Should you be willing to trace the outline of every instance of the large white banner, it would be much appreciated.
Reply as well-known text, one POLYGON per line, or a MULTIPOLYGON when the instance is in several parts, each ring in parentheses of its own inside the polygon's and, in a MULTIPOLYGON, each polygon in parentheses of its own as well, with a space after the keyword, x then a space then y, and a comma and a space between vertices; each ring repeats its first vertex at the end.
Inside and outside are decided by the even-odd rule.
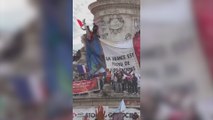
MULTIPOLYGON (((82 108, 76 109, 74 107, 73 112, 73 120, 82 120, 84 117, 85 116, 87 115, 89 120, 95 120, 96 115, 95 114, 95 110, 97 110, 94 106, 93 108, 81 109, 82 108)), ((124 120, 132 120, 132 115, 136 112, 140 117, 140 110, 132 108, 127 108, 124 112, 124 120)), ((105 116, 105 120, 110 120, 112 118, 112 114, 113 114, 116 108, 109 108, 105 106, 104 109, 106 113, 105 116)))
POLYGON ((132 40, 127 40, 115 43, 114 41, 114 43, 110 40, 101 40, 101 44, 104 52, 106 64, 107 68, 108 68, 113 72, 121 68, 126 71, 135 71, 133 72, 137 75, 139 75, 139 64, 136 57, 134 49, 132 40))

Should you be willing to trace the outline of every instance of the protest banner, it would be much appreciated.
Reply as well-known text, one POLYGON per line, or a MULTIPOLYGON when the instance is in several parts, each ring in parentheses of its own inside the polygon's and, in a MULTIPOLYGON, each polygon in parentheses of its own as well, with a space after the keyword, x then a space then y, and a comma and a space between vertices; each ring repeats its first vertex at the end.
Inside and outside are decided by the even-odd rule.
MULTIPOLYGON (((74 108, 73 111, 73 120, 82 120, 83 117, 87 115, 89 120, 95 120, 96 117, 95 112, 96 108, 94 107, 90 107, 92 108, 82 109, 78 108, 80 109, 75 108, 77 109, 74 108)), ((123 112, 124 114, 124 120, 132 120, 132 117, 135 112, 139 115, 140 115, 140 110, 133 108, 128 108, 123 112)), ((116 108, 108 108, 107 106, 103 107, 108 109, 107 110, 103 109, 106 111, 105 116, 105 120, 109 120, 111 119, 114 112, 116 108)))
POLYGON ((73 84, 73 94, 81 94, 90 92, 94 91, 98 91, 100 87, 99 88, 99 83, 98 79, 94 78, 90 80, 88 80, 74 81, 73 84))
POLYGON ((102 47, 104 52, 106 64, 107 68, 108 68, 113 72, 119 69, 122 69, 126 71, 134 71, 135 73, 139 73, 139 64, 136 57, 134 49, 132 40, 128 40, 120 42, 115 43, 111 42, 108 41, 110 40, 101 40, 102 47))
POLYGON ((101 43, 104 53, 105 57, 106 67, 112 72, 114 72, 120 69, 122 69, 127 72, 127 71, 129 72, 133 71, 138 78, 139 79, 138 84, 139 86, 140 84, 140 66, 137 59, 137 56, 136 56, 132 40, 128 40, 120 42, 113 42, 109 40, 104 40, 100 39, 101 43))

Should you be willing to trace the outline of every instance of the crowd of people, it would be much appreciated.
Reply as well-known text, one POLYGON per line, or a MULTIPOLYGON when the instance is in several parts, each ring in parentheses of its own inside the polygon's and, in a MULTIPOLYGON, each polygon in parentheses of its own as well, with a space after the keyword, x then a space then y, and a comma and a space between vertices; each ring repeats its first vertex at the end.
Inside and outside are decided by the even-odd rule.
POLYGON ((104 73, 100 73, 92 76, 88 75, 88 73, 80 75, 77 75, 74 79, 74 81, 87 80, 94 79, 92 78, 97 78, 99 81, 100 90, 103 90, 104 84, 110 84, 112 89, 115 93, 122 93, 126 92, 130 94, 137 94, 138 92, 138 83, 139 79, 134 72, 135 71, 126 71, 122 69, 120 69, 113 71, 113 72, 108 69, 106 69, 104 73))
POLYGON ((129 72, 126 71, 122 69, 116 71, 112 74, 111 79, 112 88, 115 92, 120 93, 125 91, 132 94, 137 94, 138 92, 138 79, 135 74, 135 73, 131 71, 129 72))

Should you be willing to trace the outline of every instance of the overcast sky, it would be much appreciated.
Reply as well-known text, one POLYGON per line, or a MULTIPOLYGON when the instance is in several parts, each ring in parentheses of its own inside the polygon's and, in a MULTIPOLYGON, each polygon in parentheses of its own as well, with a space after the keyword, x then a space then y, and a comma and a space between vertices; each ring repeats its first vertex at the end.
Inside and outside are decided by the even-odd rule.
MULTIPOLYGON (((28 0, 0 0, 0 31, 10 31, 8 32, 14 31, 17 29, 25 26, 27 22, 29 22, 36 15, 36 11, 33 7, 29 5, 28 0)), ((142 4, 142 11, 141 15, 142 23, 144 23, 147 21, 167 21, 165 22, 174 21, 179 21, 184 19, 188 19, 191 13, 189 11, 189 0, 168 0, 168 1, 164 3, 160 2, 159 4, 152 5, 148 5, 142 4)), ((76 18, 81 20, 86 19, 87 24, 92 25, 93 21, 93 16, 89 10, 88 5, 96 1, 97 0, 73 0, 73 33, 74 31, 73 38, 73 47, 76 51, 82 47, 81 39, 81 35, 85 33, 85 31, 81 30, 76 20, 76 18)))
POLYGON ((36 12, 34 8, 29 4, 28 0, 0 0, 0 31, 9 32, 13 32, 22 27, 23 27, 36 16, 36 12))
POLYGON ((76 19, 80 19, 81 20, 86 19, 86 23, 90 25, 93 23, 93 19, 94 17, 88 8, 89 4, 90 4, 96 1, 97 0, 73 0, 73 23, 74 21, 73 26, 73 33, 74 31, 73 40, 73 49, 76 50, 80 49, 82 46, 81 39, 81 35, 82 35, 86 32, 82 30, 79 26, 76 19))
MULTIPOLYGON (((0 0, 0 31, 5 33, 9 33, 17 31, 17 30, 26 26, 28 22, 29 22, 36 16, 36 12, 34 8, 29 4, 29 0, 0 0)), ((86 19, 87 24, 89 24, 89 25, 93 23, 93 16, 89 10, 87 6, 96 0, 73 0, 73 23, 73 29, 74 33, 73 38, 73 46, 76 51, 82 47, 81 39, 81 35, 85 33, 85 31, 81 30, 81 29, 78 24, 77 25, 76 18, 77 18, 81 20, 86 19)))

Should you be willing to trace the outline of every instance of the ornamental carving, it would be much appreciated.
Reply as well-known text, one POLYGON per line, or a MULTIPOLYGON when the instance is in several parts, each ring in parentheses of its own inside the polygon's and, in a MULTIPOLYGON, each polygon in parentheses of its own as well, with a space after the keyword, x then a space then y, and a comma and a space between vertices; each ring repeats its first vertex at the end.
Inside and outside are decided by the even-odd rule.
POLYGON ((102 40, 103 39, 107 39, 109 34, 107 33, 105 33, 101 35, 102 40))
POLYGON ((120 33, 124 25, 124 19, 119 15, 114 15, 109 18, 109 23, 108 21, 109 25, 109 28, 110 32, 115 34, 120 33))
POLYGON ((125 37, 125 40, 130 40, 132 37, 133 36, 129 33, 127 33, 125 37))
POLYGON ((139 31, 140 29, 140 20, 136 18, 134 20, 134 26, 136 31, 139 31))
POLYGON ((96 24, 99 26, 99 32, 101 33, 105 33, 105 32, 107 28, 107 22, 104 21, 103 18, 96 24))

